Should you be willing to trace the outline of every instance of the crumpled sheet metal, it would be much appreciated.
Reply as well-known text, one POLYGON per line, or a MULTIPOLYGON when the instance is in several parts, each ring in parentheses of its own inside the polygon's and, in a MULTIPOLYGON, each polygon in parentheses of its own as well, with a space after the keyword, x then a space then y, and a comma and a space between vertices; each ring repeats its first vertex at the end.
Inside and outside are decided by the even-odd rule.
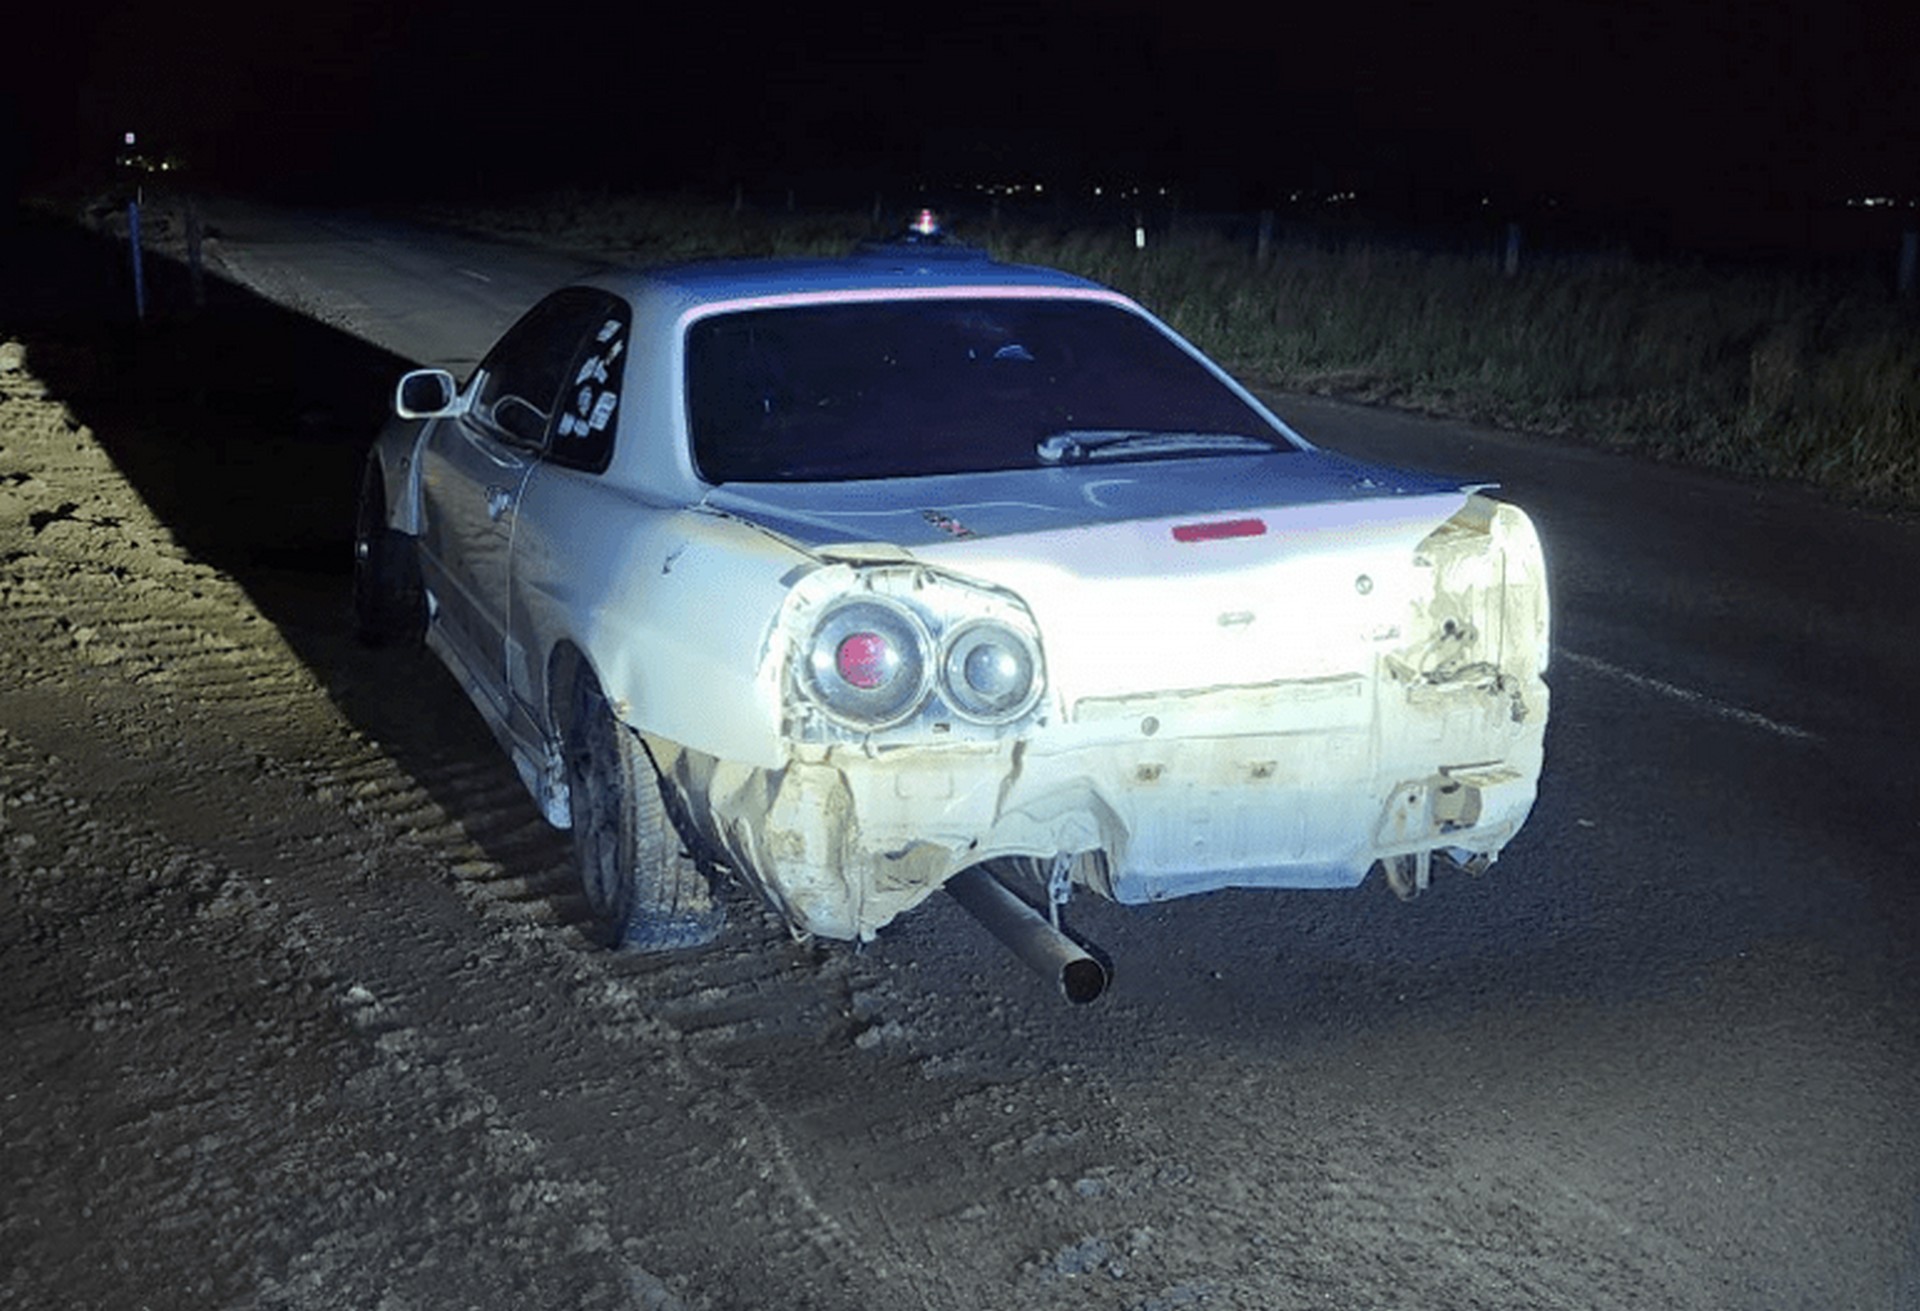
POLYGON ((1020 738, 867 749, 845 744, 799 748, 777 770, 733 764, 650 739, 656 758, 710 844, 774 903, 797 933, 862 940, 930 895, 959 869, 998 857, 1101 853, 1076 865, 1079 881, 1124 903, 1153 901, 1227 887, 1349 887, 1384 856, 1437 849, 1492 860, 1521 827, 1536 796, 1548 709, 1546 583, 1537 536, 1521 512, 1476 496, 1466 510, 1421 542, 1414 565, 1432 580, 1400 631, 1367 651, 1363 674, 1090 701, 1020 738))

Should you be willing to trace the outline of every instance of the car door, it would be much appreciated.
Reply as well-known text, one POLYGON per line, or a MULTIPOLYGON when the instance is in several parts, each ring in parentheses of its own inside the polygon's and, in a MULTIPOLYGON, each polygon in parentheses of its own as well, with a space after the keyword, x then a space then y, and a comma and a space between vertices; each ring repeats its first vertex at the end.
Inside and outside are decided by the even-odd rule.
POLYGON ((538 625, 528 606, 530 593, 544 593, 549 599, 578 591, 590 572, 615 566, 603 556, 573 553, 557 557, 551 545, 561 525, 604 512, 605 500, 595 495, 595 486, 611 459, 627 368, 631 309, 621 297, 595 291, 590 326, 581 349, 569 363, 541 458, 523 481, 509 566, 510 596, 506 648, 507 681, 515 697, 529 697, 538 686, 531 664, 545 654, 534 632, 538 625))
POLYGON ((476 378, 473 402, 459 418, 435 424, 420 454, 423 563, 427 585, 433 597, 435 634, 499 708, 503 688, 512 537, 519 499, 550 432, 569 364, 577 357, 588 334, 600 325, 601 294, 577 288, 560 291, 539 303, 511 328, 482 362, 476 378))

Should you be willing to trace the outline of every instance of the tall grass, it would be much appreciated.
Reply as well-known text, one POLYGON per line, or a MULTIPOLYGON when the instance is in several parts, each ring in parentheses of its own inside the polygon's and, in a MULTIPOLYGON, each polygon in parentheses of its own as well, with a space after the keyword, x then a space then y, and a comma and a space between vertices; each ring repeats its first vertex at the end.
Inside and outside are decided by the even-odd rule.
MULTIPOLYGON (((1208 232, 1164 234, 1137 251, 1132 232, 1010 222, 967 233, 1001 258, 1068 269, 1132 294, 1242 376, 1273 387, 1344 395, 1616 445, 1742 473, 1807 481, 1885 504, 1920 505, 1920 313, 1865 277, 1601 257, 1536 257, 1508 277, 1494 257, 1414 251, 1382 244, 1281 243, 1257 262, 1250 247, 1208 232)), ((869 226, 863 216, 773 213, 706 203, 571 196, 536 206, 458 215, 464 224, 637 262, 734 255, 841 252, 869 226)))

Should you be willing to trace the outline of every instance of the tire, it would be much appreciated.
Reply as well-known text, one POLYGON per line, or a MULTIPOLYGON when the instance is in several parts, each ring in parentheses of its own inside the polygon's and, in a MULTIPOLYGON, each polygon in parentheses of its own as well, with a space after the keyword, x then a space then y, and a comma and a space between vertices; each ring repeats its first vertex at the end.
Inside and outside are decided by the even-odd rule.
POLYGON ((593 675, 583 671, 575 685, 565 742, 565 758, 575 855, 587 901, 597 925, 614 946, 641 951, 664 951, 711 944, 725 925, 725 909, 695 861, 685 853, 654 764, 639 736, 615 717, 593 675))
POLYGON ((415 645, 425 636, 426 605, 413 538, 389 528, 384 482, 378 464, 370 459, 365 466, 357 507, 354 540, 353 608, 356 635, 368 646, 415 645))

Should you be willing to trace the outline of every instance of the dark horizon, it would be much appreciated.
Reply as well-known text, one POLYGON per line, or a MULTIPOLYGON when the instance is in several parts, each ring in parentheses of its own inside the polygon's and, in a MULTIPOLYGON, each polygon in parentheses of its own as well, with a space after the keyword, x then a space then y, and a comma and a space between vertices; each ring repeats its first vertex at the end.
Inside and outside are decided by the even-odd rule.
POLYGON ((1095 187, 1167 188, 1185 209, 1302 212, 1350 203, 1380 222, 1530 221, 1686 242, 1713 234, 1803 245, 1850 202, 1894 201, 1848 217, 1876 243, 1920 210, 1920 85, 1909 73, 1920 14, 1874 5, 1759 5, 1737 13, 1651 4, 1482 5, 1471 11, 1392 4, 1231 19, 1217 2, 1166 10, 1135 0, 1066 0, 1050 7, 992 4, 908 12, 871 3, 811 11, 760 6, 668 19, 582 7, 465 8, 437 0, 402 9, 361 0, 284 14, 210 0, 169 11, 125 3, 49 37, 13 89, 14 171, 31 181, 107 165, 132 130, 139 150, 183 159, 189 179, 337 201, 578 189, 797 192, 807 203, 857 203, 878 191, 950 193, 992 184, 1042 184, 1060 204, 1092 204, 1095 187))

